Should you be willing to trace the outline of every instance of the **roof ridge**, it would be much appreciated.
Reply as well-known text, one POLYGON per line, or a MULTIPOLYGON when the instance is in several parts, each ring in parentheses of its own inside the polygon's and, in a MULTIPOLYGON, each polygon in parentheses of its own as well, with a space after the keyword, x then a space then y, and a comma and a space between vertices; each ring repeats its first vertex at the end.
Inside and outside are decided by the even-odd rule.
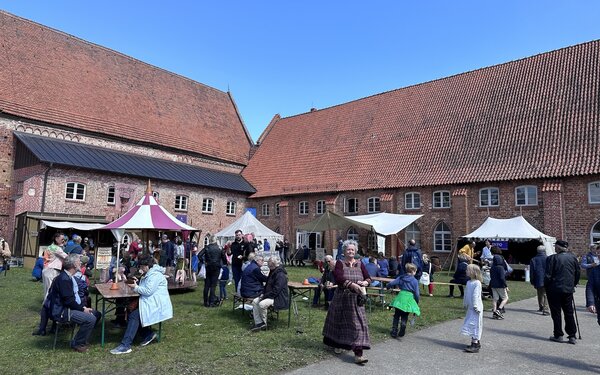
POLYGON ((573 45, 562 47, 554 50, 542 52, 532 55, 512 60, 507 61, 493 65, 478 68, 459 73, 454 74, 447 76, 433 79, 425 82, 421 82, 406 86, 381 92, 348 101, 343 103, 339 103, 331 106, 317 109, 313 108, 309 111, 289 116, 283 117, 280 119, 285 119, 292 118, 330 109, 379 96, 394 92, 425 85, 436 82, 441 81, 490 69, 531 59, 537 58, 543 55, 547 55, 582 46, 587 44, 600 43, 600 39, 595 39, 573 45))
POLYGON ((198 84, 226 95, 227 92, 213 87, 179 74, 141 60, 125 54, 121 52, 101 45, 84 39, 68 33, 19 16, 0 9, 0 13, 4 14, 8 16, 40 27, 43 29, 72 38, 90 47, 96 47, 101 49, 118 55, 134 62, 143 64, 153 69, 155 69, 176 77, 181 78, 192 83, 198 84))

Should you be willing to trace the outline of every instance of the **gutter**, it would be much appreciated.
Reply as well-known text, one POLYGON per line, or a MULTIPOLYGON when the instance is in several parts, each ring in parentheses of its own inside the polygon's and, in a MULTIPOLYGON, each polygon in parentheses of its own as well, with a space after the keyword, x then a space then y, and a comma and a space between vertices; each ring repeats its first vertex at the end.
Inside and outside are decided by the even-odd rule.
POLYGON ((48 175, 53 166, 53 163, 51 162, 48 167, 44 173, 44 178, 42 195, 42 199, 40 212, 43 213, 45 212, 46 192, 47 188, 48 175))

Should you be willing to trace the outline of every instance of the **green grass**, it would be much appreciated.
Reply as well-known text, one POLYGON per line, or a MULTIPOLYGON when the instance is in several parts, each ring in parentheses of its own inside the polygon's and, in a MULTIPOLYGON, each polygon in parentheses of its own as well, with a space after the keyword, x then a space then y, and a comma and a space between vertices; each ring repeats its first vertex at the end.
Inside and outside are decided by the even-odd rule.
MULTIPOLYGON (((28 269, 12 268, 6 277, 0 274, 0 347, 4 349, 3 373, 29 374, 103 374, 126 373, 147 374, 168 372, 175 374, 275 374, 310 364, 333 355, 323 348, 321 332, 326 312, 320 309, 309 309, 306 302, 299 302, 300 324, 304 333, 296 334, 296 321, 292 315, 291 328, 287 329, 287 311, 281 312, 279 318, 268 331, 249 333, 251 321, 247 314, 232 310, 231 299, 218 309, 201 308, 202 292, 202 281, 196 290, 171 295, 175 318, 164 323, 162 341, 143 348, 134 345, 132 354, 116 356, 108 352, 118 344, 125 330, 108 326, 105 348, 100 347, 100 330, 96 329, 91 338, 92 345, 89 352, 81 354, 71 351, 68 346, 68 334, 60 335, 56 351, 52 351, 53 336, 38 337, 31 335, 39 320, 42 284, 31 281, 28 269)), ((409 330, 421 329, 443 321, 463 317, 462 300, 458 298, 450 299, 444 297, 448 291, 447 286, 439 286, 435 297, 423 296, 421 303, 422 315, 409 330)), ((392 313, 376 305, 368 315, 372 343, 388 339, 392 313)), ((510 281, 510 301, 533 297, 536 292, 528 283, 510 281)), ((289 280, 300 281, 309 276, 318 276, 318 270, 308 268, 288 268, 289 280)), ((449 277, 437 274, 437 281, 448 281, 449 277)), ((486 301, 486 309, 490 308, 490 302, 486 301)))

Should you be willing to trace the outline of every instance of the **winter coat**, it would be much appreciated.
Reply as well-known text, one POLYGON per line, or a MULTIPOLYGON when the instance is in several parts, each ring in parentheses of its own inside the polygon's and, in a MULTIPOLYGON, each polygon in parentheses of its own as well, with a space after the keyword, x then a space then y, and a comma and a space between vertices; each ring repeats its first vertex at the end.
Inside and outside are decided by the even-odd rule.
POLYGON ((580 276, 580 267, 576 257, 572 253, 564 251, 547 257, 544 283, 547 293, 574 293, 576 284, 578 284, 580 276))
POLYGON ((539 253, 531 259, 529 266, 530 272, 530 282, 536 289, 544 287, 544 279, 546 262, 547 256, 544 251, 544 253, 539 253))
POLYGON ((140 295, 139 300, 139 310, 142 327, 145 327, 173 318, 173 310, 169 294, 167 281, 164 276, 165 268, 155 264, 140 280, 139 285, 135 286, 134 291, 140 295))
POLYGON ((277 311, 287 309, 289 306, 289 302, 288 279, 286 270, 281 266, 279 266, 272 270, 271 270, 267 279, 263 295, 263 299, 273 299, 274 301, 273 308, 277 311))
POLYGON ((407 274, 405 274, 398 277, 394 280, 386 285, 386 288, 390 289, 394 287, 398 286, 400 290, 404 290, 413 293, 414 298, 417 303, 419 303, 420 295, 419 289, 418 282, 414 276, 407 274))
POLYGON ((264 288, 263 285, 267 280, 267 278, 262 272, 256 261, 252 261, 244 270, 242 274, 240 292, 241 296, 245 298, 253 298, 258 296, 263 293, 264 288))
POLYGON ((494 288, 507 288, 506 280, 506 276, 507 266, 504 258, 500 255, 497 254, 493 256, 492 265, 490 271, 490 280, 489 287, 494 288))

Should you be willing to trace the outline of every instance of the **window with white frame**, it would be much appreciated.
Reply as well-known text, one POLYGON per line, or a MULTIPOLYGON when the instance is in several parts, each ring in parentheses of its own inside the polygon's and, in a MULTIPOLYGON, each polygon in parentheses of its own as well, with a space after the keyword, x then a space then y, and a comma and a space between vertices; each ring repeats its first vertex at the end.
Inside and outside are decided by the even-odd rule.
POLYGON ((68 200, 85 201, 86 185, 81 183, 73 182, 68 182, 66 185, 66 189, 65 198, 68 200))
POLYGON ((182 195, 176 195, 175 200, 175 210, 183 211, 187 211, 188 203, 188 196, 182 195))
POLYGON ((380 203, 380 198, 378 197, 371 197, 367 199, 367 203, 368 213, 373 213, 380 212, 381 208, 380 203))
POLYGON ((346 204, 345 211, 347 213, 357 213, 358 211, 358 199, 356 198, 350 198, 346 200, 346 204))
POLYGON ((213 213, 213 206, 214 202, 212 198, 204 198, 202 202, 202 213, 213 213))
POLYGON ((515 200, 517 206, 534 206, 538 205, 537 186, 520 186, 515 189, 515 200))
POLYGON ((275 206, 275 216, 280 216, 280 203, 276 203, 275 206))
POLYGON ((449 191, 435 191, 433 194, 433 208, 451 208, 450 193, 449 191))
POLYGON ((421 234, 420 227, 419 229, 418 225, 413 222, 408 226, 405 229, 405 244, 408 244, 411 239, 415 239, 416 247, 421 248, 420 236, 421 234))
POLYGON ((589 184, 588 185, 588 200, 590 204, 600 204, 600 181, 596 181, 589 184))
POLYGON ((359 238, 358 232, 357 231, 354 227, 350 227, 347 232, 347 240, 354 240, 358 242, 359 238))
POLYGON ((495 207, 499 206, 499 189, 494 187, 484 188, 479 190, 479 203, 480 207, 495 207))
POLYGON ((405 194, 405 209, 419 209, 421 208, 421 204, 420 193, 412 192, 410 192, 405 194))
POLYGON ((234 201, 227 201, 226 206, 226 215, 235 215, 236 213, 236 202, 234 201))
POLYGON ((262 204, 261 209, 261 215, 264 216, 270 216, 270 205, 268 204, 262 204))
POLYGON ((440 222, 434 229, 434 251, 445 252, 451 252, 452 242, 451 238, 452 234, 449 227, 444 222, 440 222))
POLYGON ((116 203, 116 193, 115 186, 109 186, 107 190, 107 205, 115 205, 116 203))
POLYGON ((300 201, 299 204, 299 215, 308 215, 309 211, 308 201, 300 201))
POLYGON ((590 235, 591 240, 590 243, 595 243, 599 241, 600 241, 600 221, 598 221, 592 228, 590 235))
POLYGON ((325 211, 326 205, 324 200, 320 200, 316 202, 316 214, 319 215, 324 213, 325 211))

